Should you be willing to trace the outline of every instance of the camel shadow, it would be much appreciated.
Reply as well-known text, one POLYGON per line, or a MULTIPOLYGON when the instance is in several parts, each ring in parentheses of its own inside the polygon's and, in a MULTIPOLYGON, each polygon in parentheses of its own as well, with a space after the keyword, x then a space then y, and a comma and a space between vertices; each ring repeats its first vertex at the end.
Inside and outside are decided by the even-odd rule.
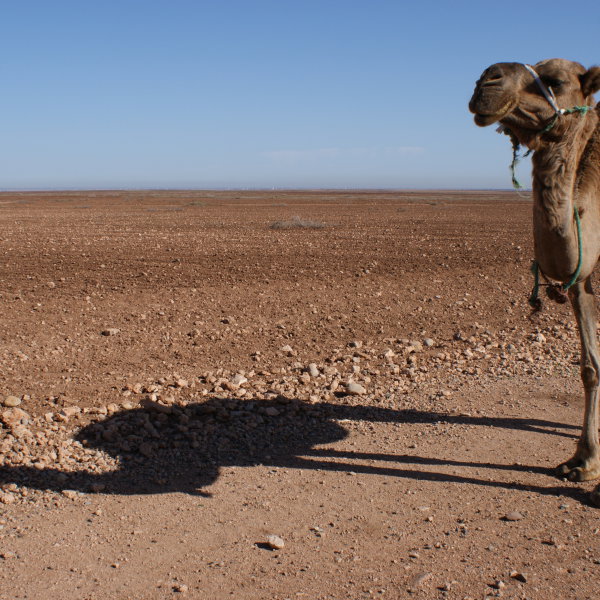
POLYGON ((500 418, 328 403, 308 404, 297 400, 280 397, 271 401, 210 398, 206 402, 160 408, 156 406, 118 412, 103 420, 89 424, 77 432, 75 439, 85 447, 98 451, 117 460, 118 469, 100 472, 92 470, 66 471, 56 468, 37 468, 22 466, 0 467, 0 484, 14 483, 44 490, 94 492, 123 495, 177 492, 211 496, 207 488, 217 480, 222 467, 267 465, 274 467, 361 473, 425 481, 448 482, 504 488, 550 495, 567 496, 585 502, 584 493, 575 488, 564 486, 548 487, 444 473, 424 468, 453 466, 551 475, 552 471, 543 467, 474 462, 387 453, 369 453, 318 447, 341 441, 350 434, 343 424, 349 420, 410 425, 441 423, 493 427, 574 437, 556 429, 577 429, 562 423, 538 419, 500 418))

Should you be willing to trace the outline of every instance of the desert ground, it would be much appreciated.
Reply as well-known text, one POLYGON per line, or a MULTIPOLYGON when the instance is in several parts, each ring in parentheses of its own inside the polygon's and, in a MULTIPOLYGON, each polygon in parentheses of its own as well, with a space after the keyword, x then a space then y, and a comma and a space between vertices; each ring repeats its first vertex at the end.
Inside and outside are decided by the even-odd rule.
POLYGON ((596 599, 600 585, 600 511, 587 498, 595 482, 573 483, 556 478, 554 467, 572 455, 582 420, 583 396, 579 378, 578 335, 568 306, 545 302, 543 312, 533 315, 526 301, 531 287, 531 201, 512 192, 262 191, 117 191, 0 193, 0 382, 0 599, 147 600, 171 598, 311 600, 385 598, 457 598, 596 599))

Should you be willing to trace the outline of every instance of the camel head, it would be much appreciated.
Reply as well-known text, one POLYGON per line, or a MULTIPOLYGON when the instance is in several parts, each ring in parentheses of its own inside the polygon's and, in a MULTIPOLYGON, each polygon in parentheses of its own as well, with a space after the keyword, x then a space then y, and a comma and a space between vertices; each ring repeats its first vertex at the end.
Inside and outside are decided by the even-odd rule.
MULTIPOLYGON (((476 83, 475 90, 469 104, 469 110, 475 115, 474 120, 476 124, 483 127, 498 122, 508 128, 522 143, 533 147, 538 136, 557 114, 551 102, 546 96, 543 89, 554 95, 558 108, 565 109, 577 106, 591 106, 595 104, 593 94, 600 89, 600 67, 592 67, 587 71, 581 64, 563 59, 551 59, 542 61, 533 66, 534 74, 523 63, 496 63, 487 68, 476 83), (535 73, 539 76, 541 83, 536 82, 535 73)), ((551 136, 556 139, 564 135, 573 122, 573 117, 566 116, 557 120, 556 125, 552 127, 551 136)))

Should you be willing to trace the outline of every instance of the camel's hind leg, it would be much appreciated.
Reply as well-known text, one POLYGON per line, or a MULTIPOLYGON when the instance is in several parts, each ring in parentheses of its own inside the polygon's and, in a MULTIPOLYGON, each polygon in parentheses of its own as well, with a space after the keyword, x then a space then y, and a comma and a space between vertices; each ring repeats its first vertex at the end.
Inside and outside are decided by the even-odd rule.
POLYGON ((600 477, 600 450, 598 436, 598 389, 600 374, 600 361, 598 352, 597 331, 595 304, 590 277, 583 282, 577 283, 570 289, 569 294, 580 332, 581 348, 581 376, 585 392, 585 411, 582 431, 574 457, 559 466, 559 472, 573 481, 582 481, 594 479, 600 477))

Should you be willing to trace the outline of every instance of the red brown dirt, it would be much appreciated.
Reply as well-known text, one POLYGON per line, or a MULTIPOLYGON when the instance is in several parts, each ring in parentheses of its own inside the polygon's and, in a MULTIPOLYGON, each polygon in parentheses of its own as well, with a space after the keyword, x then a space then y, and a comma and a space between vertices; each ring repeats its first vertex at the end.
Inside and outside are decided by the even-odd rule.
POLYGON ((530 287, 530 202, 510 192, 269 192, 114 192, 0 193, 1 404, 9 395, 20 399, 24 416, 5 406, 0 429, 0 599, 311 598, 595 598, 599 588, 600 512, 586 500, 595 483, 575 484, 555 478, 552 468, 571 455, 582 418, 577 335, 568 307, 547 303, 544 312, 532 319, 526 300, 530 287), (282 537, 286 547, 274 551, 265 544, 269 533, 282 537), (348 381, 362 385, 363 394, 348 394, 348 381))

